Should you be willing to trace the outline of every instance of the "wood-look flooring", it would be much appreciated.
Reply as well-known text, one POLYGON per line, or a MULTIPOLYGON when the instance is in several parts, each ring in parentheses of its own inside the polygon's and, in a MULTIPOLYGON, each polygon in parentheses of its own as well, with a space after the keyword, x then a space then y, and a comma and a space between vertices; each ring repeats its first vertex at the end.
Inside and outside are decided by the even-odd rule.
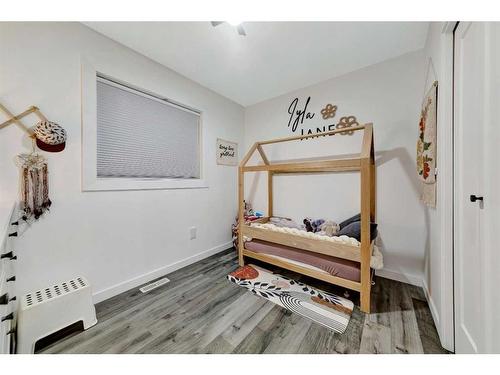
MULTIPOLYGON (((77 333, 53 343, 38 351, 42 353, 447 353, 441 346, 422 288, 378 277, 372 291, 372 314, 366 315, 356 308, 344 334, 339 334, 252 294, 244 288, 235 285, 226 280, 226 275, 237 268, 237 257, 233 249, 215 255, 168 275, 169 283, 146 294, 141 293, 137 288, 95 305, 99 323, 86 331, 77 333)), ((302 282, 342 295, 345 291, 313 279, 301 277, 302 282)), ((352 291, 351 299, 357 304, 359 296, 352 291)), ((296 274, 280 271, 289 276, 299 278, 296 274)))

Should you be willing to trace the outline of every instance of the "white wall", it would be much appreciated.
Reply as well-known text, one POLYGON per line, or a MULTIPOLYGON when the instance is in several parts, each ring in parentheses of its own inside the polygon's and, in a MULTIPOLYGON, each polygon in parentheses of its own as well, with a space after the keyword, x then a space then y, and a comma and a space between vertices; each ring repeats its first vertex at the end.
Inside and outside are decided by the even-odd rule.
MULTIPOLYGON (((13 111, 19 113, 31 105, 37 105, 52 120, 61 124, 68 132, 68 143, 65 151, 58 154, 45 154, 49 160, 50 189, 53 205, 50 212, 25 231, 18 243, 18 289, 22 292, 79 275, 85 275, 93 285, 96 300, 100 300, 165 273, 188 262, 193 261, 230 246, 230 227, 236 212, 236 171, 234 167, 216 166, 215 161, 215 146, 217 137, 242 143, 244 114, 242 107, 78 23, 0 23, 0 101, 13 111), (80 62, 82 56, 122 71, 126 76, 133 75, 137 85, 203 111, 205 170, 209 189, 88 192, 81 192, 81 125, 80 62), (196 240, 189 241, 189 226, 198 227, 198 236, 196 240)), ((0 130, 0 223, 6 222, 13 201, 18 197, 18 172, 15 162, 15 155, 29 150, 30 144, 22 131, 14 126, 0 130)), ((32 117, 25 121, 31 125, 37 120, 32 117)))
MULTIPOLYGON (((332 123, 322 119, 320 111, 328 102, 337 105, 338 109, 334 121, 345 115, 355 115, 360 123, 373 122, 377 169, 377 219, 385 265, 382 275, 421 285, 424 266, 424 257, 428 233, 425 210, 419 200, 415 162, 415 148, 420 107, 424 86, 424 57, 421 50, 373 66, 248 107, 245 111, 245 141, 247 148, 255 141, 292 135, 287 125, 289 116, 287 112, 290 103, 297 96, 302 104, 311 95, 309 111, 316 113, 314 118, 304 123, 306 127, 332 123)), ((339 221, 359 212, 359 174, 346 173, 341 175, 300 175, 276 177, 274 196, 275 214, 301 219, 306 216, 331 218, 339 221)), ((336 136, 327 139, 309 140, 293 143, 285 143, 265 149, 272 160, 360 152, 360 137, 336 136)), ((258 209, 266 211, 266 175, 256 174, 247 178, 247 199, 258 209)))
POLYGON ((445 32, 445 23, 430 23, 428 36, 424 50, 426 69, 425 91, 429 89, 434 80, 438 80, 438 98, 437 129, 438 133, 437 164, 438 173, 437 180, 437 208, 426 210, 428 236, 425 245, 425 268, 424 287, 432 314, 443 346, 449 350, 454 350, 453 301, 453 247, 452 207, 453 203, 452 172, 453 142, 452 119, 452 79, 453 37, 451 31, 445 32))
POLYGON ((498 254, 498 235, 500 228, 500 198, 498 193, 500 189, 500 175, 498 167, 498 146, 500 142, 500 128, 497 123, 500 116, 500 80, 500 23, 491 21, 488 25, 491 33, 489 40, 491 55, 491 60, 489 73, 490 89, 488 106, 490 114, 489 119, 489 125, 486 129, 485 152, 485 170, 486 179, 484 196, 488 197, 489 207, 486 212, 484 245, 488 248, 488 267, 484 272, 489 276, 485 281, 486 288, 485 296, 496 296, 496 298, 486 298, 487 321, 484 326, 492 328, 486 348, 488 353, 500 353, 500 327, 499 323, 500 300, 497 289, 500 284, 500 258, 498 254))

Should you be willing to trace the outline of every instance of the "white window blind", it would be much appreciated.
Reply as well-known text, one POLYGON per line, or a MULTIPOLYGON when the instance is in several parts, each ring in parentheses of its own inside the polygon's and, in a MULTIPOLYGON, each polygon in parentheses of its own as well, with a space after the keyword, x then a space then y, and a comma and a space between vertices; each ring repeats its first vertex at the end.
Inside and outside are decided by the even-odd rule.
POLYGON ((200 179, 200 114, 184 107, 100 77, 97 79, 97 177, 158 178, 200 179))

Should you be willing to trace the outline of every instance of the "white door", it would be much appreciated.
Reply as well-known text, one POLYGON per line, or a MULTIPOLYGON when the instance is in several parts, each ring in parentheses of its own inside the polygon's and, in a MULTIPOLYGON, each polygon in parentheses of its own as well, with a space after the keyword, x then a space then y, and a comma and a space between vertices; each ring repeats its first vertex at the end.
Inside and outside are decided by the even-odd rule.
POLYGON ((496 165, 493 172, 489 167, 488 154, 491 142, 488 138, 492 115, 491 96, 492 56, 493 50, 498 48, 491 44, 491 33, 493 25, 481 22, 465 23, 460 22, 455 32, 454 110, 455 178, 454 242, 455 346, 456 353, 482 353, 496 350, 493 341, 494 320, 492 316, 497 315, 496 324, 500 324, 498 312, 492 311, 495 305, 492 301, 499 298, 498 286, 491 286, 492 272, 500 272, 493 270, 491 266, 494 262, 489 230, 495 224, 488 220, 492 207, 492 194, 488 195, 491 190, 488 185, 491 172, 498 174, 500 163, 500 143, 496 147, 496 165))

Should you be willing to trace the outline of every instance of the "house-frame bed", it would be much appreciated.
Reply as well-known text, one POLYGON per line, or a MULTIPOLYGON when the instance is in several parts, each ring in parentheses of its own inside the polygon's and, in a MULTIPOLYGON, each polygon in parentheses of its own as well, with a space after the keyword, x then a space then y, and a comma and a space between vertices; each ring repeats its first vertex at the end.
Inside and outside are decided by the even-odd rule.
POLYGON ((255 259, 327 282, 360 292, 360 307, 363 312, 370 313, 371 274, 370 263, 373 247, 373 243, 370 238, 370 223, 375 221, 375 170, 373 136, 373 127, 371 123, 364 125, 315 134, 289 137, 258 142, 254 143, 239 165, 238 175, 239 187, 239 200, 238 249, 240 266, 245 265, 245 257, 255 259), (274 174, 299 173, 311 173, 357 171, 360 173, 361 193, 361 243, 359 247, 343 243, 338 243, 311 238, 307 238, 291 234, 271 231, 246 224, 244 220, 244 173, 249 172, 267 172, 268 176, 268 216, 258 220, 264 224, 273 214, 273 178, 274 174), (363 131, 362 148, 360 153, 354 157, 346 158, 332 158, 328 160, 281 163, 271 163, 264 152, 263 145, 294 141, 343 133, 347 131, 363 131), (360 282, 350 280, 335 276, 306 267, 279 258, 245 249, 243 236, 304 250, 309 252, 321 254, 344 259, 360 263, 360 282), (256 151, 260 154, 264 164, 259 165, 247 166, 248 161, 256 151))

